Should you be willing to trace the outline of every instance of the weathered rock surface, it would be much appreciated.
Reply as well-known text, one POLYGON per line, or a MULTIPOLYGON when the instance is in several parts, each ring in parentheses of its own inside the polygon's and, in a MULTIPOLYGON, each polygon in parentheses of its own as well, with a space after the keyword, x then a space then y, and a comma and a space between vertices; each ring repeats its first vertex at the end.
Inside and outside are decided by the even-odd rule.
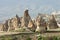
POLYGON ((36 18, 36 22, 37 26, 36 31, 40 32, 43 31, 41 32, 46 31, 46 27, 47 27, 45 20, 44 21, 43 16, 38 15, 37 20, 36 18))
POLYGON ((48 24, 50 29, 54 29, 59 27, 58 26, 54 16, 52 14, 49 19, 49 20, 48 24))
POLYGON ((18 27, 19 28, 20 23, 20 19, 17 14, 15 17, 10 20, 9 21, 8 23, 9 29, 15 29, 15 31, 18 27))
POLYGON ((28 12, 28 10, 25 10, 24 12, 24 16, 22 17, 20 17, 17 15, 14 17, 5 21, 5 23, 1 24, 0 25, 0 31, 5 31, 18 30, 20 28, 24 28, 29 30, 30 31, 35 31, 35 30, 39 32, 41 32, 42 30, 42 32, 47 30, 47 25, 48 27, 48 28, 53 29, 58 28, 57 22, 56 21, 53 15, 51 16, 50 17, 48 22, 46 24, 46 20, 43 18, 47 15, 42 14, 38 14, 38 17, 36 19, 32 20, 28 12))
POLYGON ((28 10, 25 10, 24 13, 24 15, 21 22, 21 26, 23 27, 25 27, 23 26, 28 27, 29 20, 31 20, 31 18, 29 14, 28 15, 28 10))
POLYGON ((12 24, 11 19, 9 19, 8 22, 8 31, 14 30, 15 29, 12 24))
POLYGON ((35 31, 36 27, 31 19, 28 24, 28 28, 32 31, 35 31))
POLYGON ((3 25, 3 31, 8 31, 15 30, 20 27, 21 22, 20 24, 20 19, 17 14, 15 17, 7 20, 5 22, 3 25))
POLYGON ((1 22, 0 27, 0 31, 3 31, 3 28, 4 26, 1 22))
POLYGON ((3 30, 4 31, 8 31, 8 20, 6 20, 4 24, 2 25, 4 25, 3 30))

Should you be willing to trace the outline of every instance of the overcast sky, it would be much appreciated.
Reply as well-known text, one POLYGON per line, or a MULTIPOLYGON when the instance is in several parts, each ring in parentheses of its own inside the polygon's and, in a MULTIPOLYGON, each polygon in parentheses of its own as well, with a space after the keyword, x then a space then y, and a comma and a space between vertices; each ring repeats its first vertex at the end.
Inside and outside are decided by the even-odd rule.
POLYGON ((48 14, 54 11, 60 11, 60 0, 0 0, 0 21, 2 21, 10 18, 15 16, 17 13, 19 16, 23 16, 24 11, 25 9, 29 9, 29 13, 31 17, 35 17, 38 13, 48 13, 48 14))

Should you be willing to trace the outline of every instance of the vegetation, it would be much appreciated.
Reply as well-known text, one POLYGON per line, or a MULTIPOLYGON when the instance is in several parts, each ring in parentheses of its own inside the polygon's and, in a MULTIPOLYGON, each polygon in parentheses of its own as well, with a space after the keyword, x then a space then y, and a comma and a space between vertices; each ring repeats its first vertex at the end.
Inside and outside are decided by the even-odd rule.
MULTIPOLYGON (((16 35, 12 36, 4 36, 0 37, 0 40, 23 40, 21 39, 25 40, 23 39, 28 40, 32 40, 32 38, 28 35, 16 35)), ((56 37, 58 36, 50 37, 42 37, 40 34, 38 37, 37 35, 37 40, 60 40, 60 36, 56 37)))
POLYGON ((25 28, 21 28, 17 30, 13 30, 10 32, 25 32, 27 30, 25 28))
POLYGON ((56 36, 50 37, 42 37, 40 34, 37 38, 37 40, 60 40, 60 36, 56 36))
POLYGON ((32 39, 28 37, 26 40, 32 40, 32 39))

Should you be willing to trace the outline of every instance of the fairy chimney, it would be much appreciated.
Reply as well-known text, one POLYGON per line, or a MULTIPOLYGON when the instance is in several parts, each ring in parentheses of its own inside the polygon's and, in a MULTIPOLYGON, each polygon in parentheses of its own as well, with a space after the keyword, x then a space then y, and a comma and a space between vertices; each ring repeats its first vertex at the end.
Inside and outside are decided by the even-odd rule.
POLYGON ((40 32, 43 31, 41 32, 46 31, 46 23, 44 19, 43 20, 43 16, 38 15, 37 20, 36 18, 36 22, 37 26, 36 31, 40 32))
POLYGON ((15 17, 11 19, 11 23, 12 25, 15 29, 19 28, 19 24, 20 22, 18 15, 15 16, 15 17))
POLYGON ((50 29, 53 29, 58 28, 57 22, 56 21, 54 15, 51 15, 49 19, 49 20, 48 24, 50 29))
POLYGON ((28 27, 29 20, 31 20, 31 18, 29 14, 28 15, 28 10, 25 10, 24 13, 24 15, 22 19, 21 26, 23 27, 25 27, 23 26, 28 27))

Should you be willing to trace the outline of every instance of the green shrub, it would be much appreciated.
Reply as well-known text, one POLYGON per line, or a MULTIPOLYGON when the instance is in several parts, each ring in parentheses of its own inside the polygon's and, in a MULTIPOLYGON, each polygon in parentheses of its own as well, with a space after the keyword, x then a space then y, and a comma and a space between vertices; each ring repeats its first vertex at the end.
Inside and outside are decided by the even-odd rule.
POLYGON ((26 40, 33 40, 31 38, 27 38, 26 40))
POLYGON ((58 40, 58 38, 57 37, 53 37, 53 40, 58 40))
POLYGON ((44 39, 40 36, 39 35, 38 40, 41 40, 44 39))
POLYGON ((54 36, 53 39, 54 40, 60 40, 60 37, 58 37, 54 36))

